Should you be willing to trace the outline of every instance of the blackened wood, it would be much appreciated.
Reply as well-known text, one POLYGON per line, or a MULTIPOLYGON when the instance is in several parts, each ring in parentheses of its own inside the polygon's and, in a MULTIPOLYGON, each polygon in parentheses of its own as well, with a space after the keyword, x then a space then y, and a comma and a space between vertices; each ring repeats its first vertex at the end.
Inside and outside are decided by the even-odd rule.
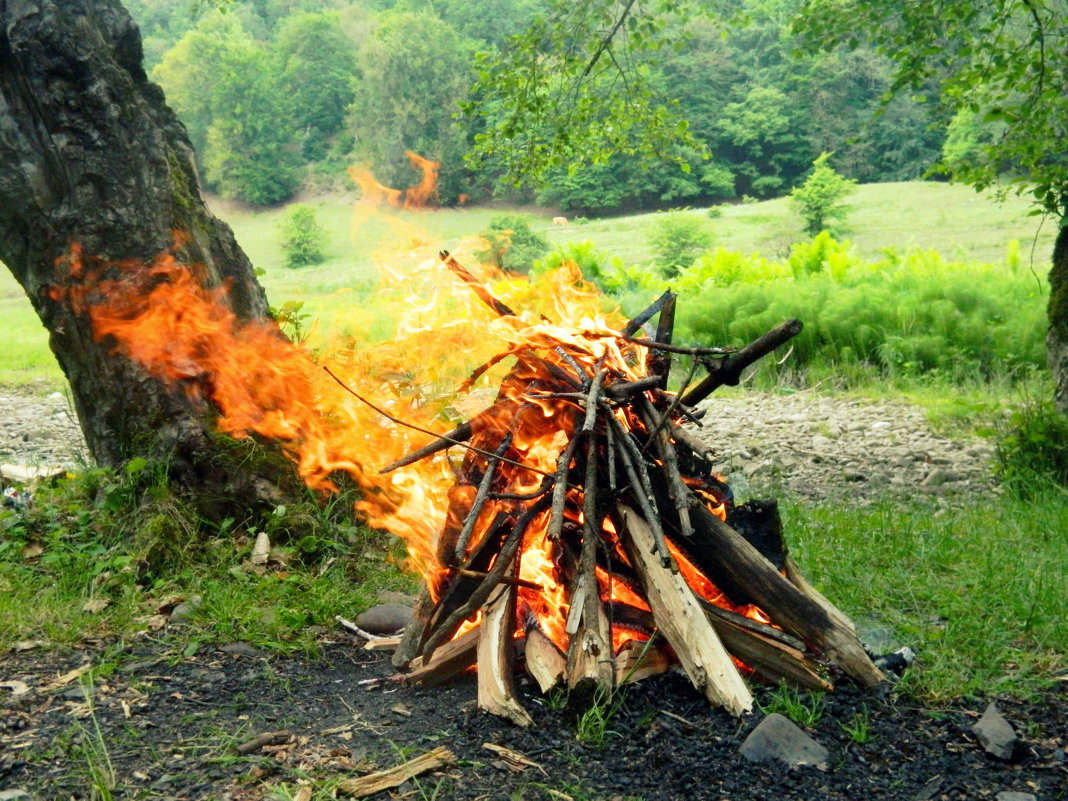
POLYGON ((394 652, 391 661, 394 667, 400 669, 406 669, 419 652, 424 636, 425 629, 436 604, 428 587, 424 586, 419 599, 413 611, 413 617, 402 634, 400 642, 394 652))
MULTIPOLYGON (((427 628, 429 635, 421 651, 424 656, 429 656, 437 647, 451 639, 464 620, 472 616, 486 601, 490 594, 499 584, 499 579, 510 570, 527 529, 533 520, 548 508, 549 504, 546 498, 542 498, 520 513, 512 529, 507 535, 487 576, 470 594, 465 602, 459 606, 446 617, 439 616, 429 624, 427 628)), ((467 580, 462 577, 457 581, 467 580)))
POLYGON ((802 689, 827 691, 833 689, 832 685, 820 675, 820 667, 800 650, 784 644, 776 639, 768 637, 747 627, 737 625, 720 616, 710 616, 710 621, 724 645, 730 653, 767 680, 776 683, 783 682, 802 689))
POLYGON ((685 539, 692 538, 693 530, 689 513, 689 507, 693 498, 691 493, 685 484, 679 469, 676 451, 669 439, 655 408, 646 396, 640 396, 637 405, 646 427, 651 432, 651 439, 661 463, 661 468, 667 481, 667 489, 678 516, 680 532, 685 539))
POLYGON ((511 308, 495 297, 479 282, 477 278, 464 267, 446 250, 442 250, 439 255, 441 259, 452 272, 469 285, 476 295, 491 309, 500 316, 515 316, 515 312, 511 308))
POLYGON ((749 366, 801 332, 803 326, 800 320, 792 319, 786 321, 735 353, 715 365, 710 365, 710 374, 682 398, 682 403, 687 406, 695 406, 710 395, 717 388, 724 385, 733 386, 739 383, 742 372, 749 366))
POLYGON ((458 563, 465 558, 471 535, 490 492, 496 471, 501 459, 512 443, 513 435, 509 432, 494 452, 494 457, 488 461, 486 469, 458 536, 455 545, 455 556, 458 563))
POLYGON ((656 344, 649 351, 646 358, 647 373, 663 377, 666 386, 671 364, 671 354, 664 348, 670 348, 672 341, 677 301, 677 296, 671 292, 660 311, 655 339, 656 344))
POLYGON ((777 502, 774 498, 765 500, 749 500, 742 504, 729 507, 727 511, 727 524, 740 534, 780 571, 785 569, 785 562, 788 552, 783 536, 783 530, 777 502))
POLYGON ((622 330, 623 337, 631 337, 649 320, 659 312, 669 300, 676 296, 670 290, 666 290, 660 297, 627 323, 622 330))
POLYGON ((678 572, 669 570, 653 555, 656 547, 650 528, 637 512, 621 503, 618 508, 621 519, 619 523, 626 533, 621 539, 640 578, 644 596, 651 608, 658 628, 678 657, 692 684, 714 704, 723 706, 735 716, 752 710, 753 699, 730 657, 703 611, 693 591, 678 572))
POLYGON ((598 498, 598 477, 599 467, 597 439, 587 438, 586 461, 583 491, 583 510, 582 543, 572 603, 574 607, 581 601, 581 615, 576 626, 568 626, 571 638, 567 655, 567 676, 569 689, 580 693, 587 692, 594 687, 610 688, 614 680, 614 670, 610 627, 602 604, 595 570, 597 554, 601 538, 601 522, 603 517, 598 498))
POLYGON ((697 566, 725 592, 725 586, 712 573, 729 576, 734 585, 745 588, 746 595, 778 625, 815 647, 855 680, 865 686, 873 686, 884 680, 884 676, 873 664, 853 631, 836 620, 820 605, 811 599, 777 571, 774 566, 740 535, 702 506, 693 508, 693 519, 696 531, 692 543, 703 543, 697 566))
MULTIPOLYGON (((537 592, 542 592, 545 588, 537 583, 516 577, 507 575, 499 576, 498 581, 503 584, 530 589, 537 592)), ((487 572, 460 568, 456 571, 459 575, 472 578, 486 579, 491 575, 487 572)))
POLYGON ((471 421, 467 421, 446 434, 442 435, 437 439, 383 468, 379 472, 384 474, 411 464, 455 445, 466 442, 471 438, 473 431, 471 421))
POLYGON ((576 449, 582 439, 580 433, 576 431, 557 459, 555 480, 553 486, 550 517, 546 536, 552 542, 559 541, 564 524, 569 471, 573 460, 576 449))
POLYGON ((664 383, 664 377, 656 375, 627 382, 617 382, 606 386, 605 393, 608 397, 614 400, 626 400, 638 393, 662 387, 664 383))
POLYGON ((516 617, 516 588, 503 583, 490 597, 482 609, 482 619, 477 649, 478 689, 478 705, 480 709, 505 718, 522 727, 533 726, 533 720, 520 703, 515 693, 513 647, 516 617))
POLYGON ((666 344, 654 339, 646 339, 634 337, 621 337, 624 341, 645 347, 651 350, 677 354, 681 355, 726 357, 737 352, 737 349, 731 348, 697 347, 690 347, 673 345, 669 343, 666 344))
POLYGON ((706 443, 697 437, 684 427, 673 424, 669 424, 669 429, 671 437, 678 443, 684 446, 700 457, 710 462, 714 461, 715 455, 714 450, 706 443))
POLYGON ((733 626, 747 629, 755 633, 777 641, 789 647, 803 652, 805 646, 803 641, 791 634, 782 630, 724 608, 702 598, 699 598, 702 606, 709 615, 722 620, 733 626))
POLYGON ((617 451, 631 486, 631 492, 653 534, 659 557, 664 567, 673 567, 674 563, 666 544, 656 500, 641 453, 631 438, 630 433, 625 430, 613 414, 607 414, 606 418, 615 431, 615 441, 619 446, 617 451))

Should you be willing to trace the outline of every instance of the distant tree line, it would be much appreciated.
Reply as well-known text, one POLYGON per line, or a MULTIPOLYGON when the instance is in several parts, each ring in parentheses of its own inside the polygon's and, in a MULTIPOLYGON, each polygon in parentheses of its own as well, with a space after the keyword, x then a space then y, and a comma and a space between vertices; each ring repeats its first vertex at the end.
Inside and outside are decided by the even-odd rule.
POLYGON ((447 204, 466 196, 474 200, 534 201, 584 213, 687 205, 783 195, 803 181, 819 153, 831 153, 835 168, 849 178, 863 182, 917 179, 947 155, 958 160, 992 132, 976 119, 935 122, 916 96, 883 101, 892 84, 889 60, 866 47, 802 54, 789 28, 798 0, 744 0, 743 13, 728 25, 706 15, 672 19, 675 46, 640 65, 648 85, 681 99, 678 110, 689 123, 686 143, 651 161, 613 154, 547 170, 532 183, 516 187, 505 164, 484 156, 476 168, 466 160, 481 132, 493 130, 505 113, 491 102, 478 104, 479 114, 460 113, 481 76, 482 54, 509 47, 509 37, 531 25, 542 5, 534 0, 377 0, 224 0, 220 2, 125 0, 143 32, 150 71, 185 124, 197 149, 203 185, 222 196, 262 205, 284 202, 301 188, 346 186, 345 167, 356 162, 368 166, 383 183, 403 188, 417 181, 404 151, 413 150, 442 164, 440 198, 447 204))

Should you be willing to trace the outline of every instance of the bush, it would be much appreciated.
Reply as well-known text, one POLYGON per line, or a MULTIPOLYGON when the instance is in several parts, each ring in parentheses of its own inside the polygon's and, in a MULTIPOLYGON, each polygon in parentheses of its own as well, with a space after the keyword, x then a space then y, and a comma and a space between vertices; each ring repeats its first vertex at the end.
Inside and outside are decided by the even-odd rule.
POLYGON ((317 220, 314 210, 310 206, 303 204, 293 204, 288 209, 281 223, 281 241, 286 267, 295 268, 321 263, 324 259, 328 236, 326 231, 317 220))
POLYGON ((813 163, 813 171, 801 186, 794 188, 790 194, 791 206, 804 218, 806 234, 817 235, 826 228, 831 220, 843 220, 849 209, 840 202, 854 190, 856 182, 841 175, 828 165, 829 153, 822 153, 813 163))
POLYGON ((543 257, 549 249, 549 243, 544 237, 531 230, 526 218, 519 215, 496 215, 489 223, 489 230, 482 232, 481 236, 487 241, 487 250, 476 253, 478 258, 503 270, 520 273, 528 273, 535 261, 543 257))
POLYGON ((688 212, 675 211, 660 215, 656 219, 649 237, 650 242, 654 249, 656 262, 667 277, 677 277, 684 268, 690 266, 701 253, 710 248, 713 242, 713 234, 706 220, 688 212))
POLYGON ((1068 415, 1060 412, 1048 401, 1032 401, 1025 404, 1012 414, 1006 431, 1001 432, 996 453, 995 472, 1008 490, 1021 499, 1030 500, 1041 497, 1053 486, 1068 490, 1068 415))

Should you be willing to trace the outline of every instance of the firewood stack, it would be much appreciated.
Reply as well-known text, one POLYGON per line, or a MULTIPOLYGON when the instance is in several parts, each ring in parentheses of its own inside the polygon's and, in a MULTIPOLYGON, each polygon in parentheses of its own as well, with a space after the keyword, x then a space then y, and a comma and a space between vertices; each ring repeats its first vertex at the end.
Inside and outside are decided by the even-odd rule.
MULTIPOLYGON (((712 453, 683 423, 700 424, 695 406, 719 386, 737 384, 742 370, 802 330, 799 320, 789 320, 741 350, 680 348, 671 344, 676 298, 668 292, 618 332, 596 324, 571 332, 547 322, 524 329, 525 338, 503 355, 516 358, 493 404, 469 422, 386 468, 385 472, 461 445, 466 448, 437 545, 438 566, 393 657, 408 681, 433 685, 477 663, 479 707, 525 726, 532 722, 514 691, 516 655, 544 692, 559 684, 579 693, 635 680, 678 664, 709 701, 739 715, 751 709, 753 700, 743 675, 815 689, 830 689, 822 667, 828 662, 866 687, 884 679, 859 642, 851 621, 802 578, 786 549, 774 501, 735 503, 725 481, 711 471, 712 453), (677 395, 665 391, 673 353, 688 354, 709 370, 704 380, 677 395)), ((441 258, 501 317, 515 314, 444 251, 441 258)))

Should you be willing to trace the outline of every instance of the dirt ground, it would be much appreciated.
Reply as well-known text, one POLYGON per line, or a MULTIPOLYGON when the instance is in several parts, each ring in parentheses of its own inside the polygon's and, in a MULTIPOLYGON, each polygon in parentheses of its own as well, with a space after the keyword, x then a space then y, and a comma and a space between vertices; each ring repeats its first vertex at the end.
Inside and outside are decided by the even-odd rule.
MULTIPOLYGON (((93 797, 93 767, 113 765, 116 799, 277 799, 330 797, 337 780, 385 768, 442 744, 456 753, 457 762, 376 797, 419 799, 573 799, 577 801, 804 799, 994 800, 1003 792, 1027 793, 1042 801, 1068 798, 1068 681, 1036 703, 982 698, 946 708, 926 708, 898 699, 890 688, 866 692, 841 681, 837 690, 823 697, 823 710, 808 732, 831 752, 827 770, 747 763, 738 746, 763 717, 760 710, 739 720, 709 707, 680 674, 669 674, 631 685, 600 746, 578 740, 576 715, 523 687, 523 698, 537 725, 527 731, 477 711, 474 677, 468 676, 442 687, 421 691, 392 682, 388 654, 364 650, 359 641, 342 631, 325 633, 321 659, 267 657, 242 644, 180 652, 172 640, 87 644, 80 650, 58 653, 35 649, 0 655, 0 798, 85 799, 93 797), (989 700, 995 701, 1020 738, 1012 759, 1005 762, 987 754, 970 731, 989 700), (284 731, 274 743, 243 757, 235 748, 262 733, 284 731), (484 744, 502 745, 524 755, 534 765, 510 764, 484 744), (85 664, 119 664, 111 675, 68 674, 85 664), (92 706, 85 701, 86 686, 92 687, 92 706)), ((767 708, 772 690, 757 687, 757 701, 767 708)))

